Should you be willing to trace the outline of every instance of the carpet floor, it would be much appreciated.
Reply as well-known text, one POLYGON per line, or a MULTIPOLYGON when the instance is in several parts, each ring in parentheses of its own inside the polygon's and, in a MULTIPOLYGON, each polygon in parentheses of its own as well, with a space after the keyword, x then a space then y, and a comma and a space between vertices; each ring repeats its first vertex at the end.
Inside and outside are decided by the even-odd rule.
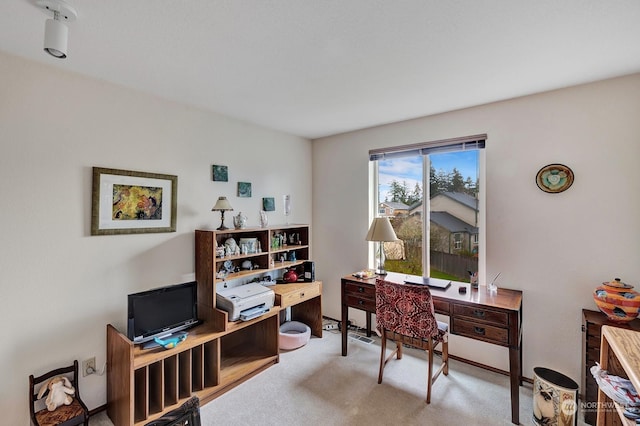
MULTIPOLYGON (((408 348, 402 360, 391 360, 385 369, 383 383, 377 384, 380 349, 377 336, 371 344, 349 337, 347 357, 341 357, 341 334, 336 331, 325 331, 322 339, 312 337, 308 344, 296 350, 280 352, 280 362, 200 408, 202 426, 223 425, 274 425, 417 425, 475 425, 482 426, 511 425, 509 377, 450 359, 449 376, 441 375, 433 385, 431 404, 426 405, 426 353, 408 348)), ((526 383, 520 389, 520 424, 532 426, 532 386, 526 383)), ((90 426, 112 426, 105 412, 92 417, 90 426)))

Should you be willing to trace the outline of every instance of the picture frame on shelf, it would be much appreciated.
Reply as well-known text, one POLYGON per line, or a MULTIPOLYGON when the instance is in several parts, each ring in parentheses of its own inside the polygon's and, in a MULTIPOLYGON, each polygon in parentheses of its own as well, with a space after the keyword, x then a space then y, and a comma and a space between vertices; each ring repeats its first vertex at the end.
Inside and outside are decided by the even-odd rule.
POLYGON ((177 220, 177 176, 173 175, 105 168, 93 167, 92 175, 92 200, 91 235, 102 235, 175 232, 177 220))

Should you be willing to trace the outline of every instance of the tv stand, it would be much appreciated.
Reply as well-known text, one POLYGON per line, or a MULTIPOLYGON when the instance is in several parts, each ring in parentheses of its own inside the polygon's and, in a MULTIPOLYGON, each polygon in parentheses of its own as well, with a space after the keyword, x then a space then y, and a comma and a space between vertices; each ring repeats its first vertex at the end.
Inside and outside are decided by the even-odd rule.
POLYGON ((226 331, 216 331, 212 324, 205 323, 190 329, 186 339, 173 348, 165 350, 161 347, 146 349, 134 344, 111 324, 107 325, 107 414, 115 426, 143 426, 178 408, 193 396, 197 396, 203 405, 279 361, 278 337, 280 308, 276 306, 260 317, 249 321, 228 323, 226 331))

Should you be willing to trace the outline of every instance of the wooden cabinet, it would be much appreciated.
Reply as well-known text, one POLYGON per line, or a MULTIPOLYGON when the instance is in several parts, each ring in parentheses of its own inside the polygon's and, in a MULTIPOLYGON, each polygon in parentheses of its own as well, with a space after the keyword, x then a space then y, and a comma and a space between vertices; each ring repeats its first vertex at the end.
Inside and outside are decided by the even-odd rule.
POLYGON ((199 312, 209 312, 213 315, 209 319, 219 331, 223 331, 227 323, 226 312, 216 309, 216 287, 227 281, 242 279, 246 281, 270 274, 273 279, 279 278, 287 268, 300 267, 305 261, 309 260, 310 236, 308 225, 283 225, 264 228, 257 228, 217 230, 197 230, 195 236, 196 258, 196 279, 198 283, 198 296, 199 312), (231 238, 239 248, 240 254, 219 253, 225 249, 225 243, 231 238))
POLYGON ((603 325, 640 331, 640 320, 637 319, 627 323, 617 323, 608 320, 605 314, 599 311, 583 309, 582 335, 582 371, 581 384, 584 412, 584 421, 589 424, 596 425, 598 387, 590 371, 591 367, 600 360, 601 334, 601 329, 603 325))
POLYGON ((198 314, 203 324, 191 329, 185 341, 171 349, 142 349, 111 325, 107 325, 107 413, 115 426, 133 425, 142 426, 179 407, 195 395, 204 404, 279 361, 279 331, 281 311, 290 307, 293 320, 301 321, 309 325, 314 335, 322 337, 321 293, 323 284, 317 281, 311 282, 274 285, 275 306, 262 316, 248 321, 229 322, 227 312, 216 308, 216 287, 229 280, 255 278, 268 273, 274 279, 281 276, 285 268, 298 267, 309 258, 309 225, 288 225, 275 227, 217 231, 195 230, 196 280, 198 284, 198 314), (216 257, 216 250, 231 238, 241 247, 240 252, 216 257))
MULTIPOLYGON (((602 335, 600 361, 600 366, 610 374, 622 377, 628 378, 636 389, 640 389, 640 332, 630 329, 603 325, 601 329, 602 335)), ((624 409, 607 397, 602 391, 598 390, 597 426, 614 425, 623 425, 627 426, 636 425, 635 421, 625 418, 623 414, 624 409)))

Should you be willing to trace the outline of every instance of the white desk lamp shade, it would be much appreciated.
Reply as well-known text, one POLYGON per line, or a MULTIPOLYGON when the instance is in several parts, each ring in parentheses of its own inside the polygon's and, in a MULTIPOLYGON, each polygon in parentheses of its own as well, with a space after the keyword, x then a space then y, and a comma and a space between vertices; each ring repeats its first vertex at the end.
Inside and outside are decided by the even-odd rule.
POLYGON ((230 204, 226 197, 222 196, 220 197, 219 197, 216 203, 212 209, 212 211, 228 211, 233 210, 233 209, 230 204))
POLYGON ((383 249, 382 242, 388 242, 397 241, 398 239, 387 217, 383 217, 379 218, 374 218, 374 219, 365 238, 367 241, 380 242, 379 263, 379 270, 377 273, 380 275, 385 275, 383 256, 383 249))
POLYGON ((221 211, 221 226, 216 230, 224 230, 228 229, 224 224, 224 211, 232 211, 233 209, 230 204, 226 197, 220 196, 211 211, 221 211))
POLYGON ((366 241, 386 242, 397 241, 397 237, 394 230, 390 223, 389 219, 386 217, 379 218, 375 218, 372 222, 366 237, 366 241))

